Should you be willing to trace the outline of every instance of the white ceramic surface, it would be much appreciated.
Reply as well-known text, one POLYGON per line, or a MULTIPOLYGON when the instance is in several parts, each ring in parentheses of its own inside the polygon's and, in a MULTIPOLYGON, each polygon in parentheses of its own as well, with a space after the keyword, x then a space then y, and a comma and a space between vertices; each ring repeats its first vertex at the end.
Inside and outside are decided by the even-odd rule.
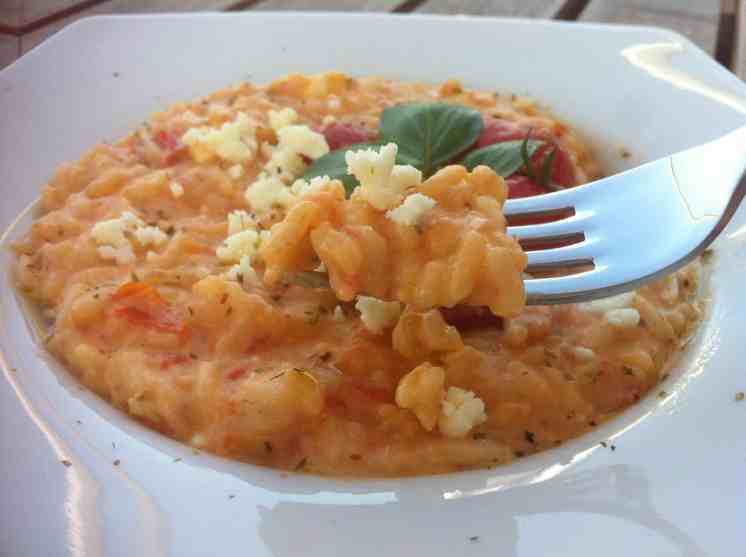
MULTIPOLYGON (((0 479, 0 554, 10 556, 194 556, 385 555, 616 556, 741 555, 746 547, 746 403, 734 402, 734 392, 746 389, 743 279, 746 263, 746 211, 741 210, 719 242, 712 275, 712 304, 702 329, 663 389, 602 428, 556 449, 494 470, 406 480, 346 481, 289 475, 200 454, 139 426, 82 389, 36 346, 9 285, 7 248, 0 252, 0 479)), ((96 18, 74 24, 0 73, 0 230, 6 229, 34 198, 57 164, 78 157, 96 141, 119 137, 153 111, 246 78, 263 82, 290 71, 314 72, 328 69, 433 81, 459 76, 469 86, 529 93, 541 98, 593 140, 611 171, 706 141, 746 122, 746 86, 681 36, 657 29, 452 17, 266 14, 96 18), (618 153, 623 144, 634 157, 622 162, 618 153)), ((27 217, 4 240, 17 236, 30 224, 27 217)))

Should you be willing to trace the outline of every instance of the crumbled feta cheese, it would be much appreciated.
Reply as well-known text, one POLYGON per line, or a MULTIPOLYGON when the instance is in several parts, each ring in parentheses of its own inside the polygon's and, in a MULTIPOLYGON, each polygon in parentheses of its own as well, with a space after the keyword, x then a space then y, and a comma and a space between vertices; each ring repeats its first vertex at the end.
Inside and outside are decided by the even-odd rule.
POLYGON ((142 247, 146 247, 150 245, 157 247, 168 241, 168 236, 156 226, 140 226, 135 229, 134 234, 135 237, 142 247))
POLYGON ((356 303, 355 308, 360 312, 362 321, 365 327, 370 331, 376 334, 380 334, 383 330, 394 325, 398 319, 401 312, 401 303, 396 301, 390 302, 383 301, 372 297, 364 296, 359 296, 356 303))
POLYGON ((382 147, 377 153, 374 149, 366 149, 355 151, 347 151, 345 157, 348 172, 356 177, 360 184, 356 190, 357 194, 378 210, 390 209, 400 203, 404 189, 403 184, 408 183, 406 179, 411 179, 411 171, 398 171, 399 179, 391 180, 398 148, 395 143, 390 143, 382 147))
POLYGON ((227 172, 230 177, 235 180, 239 179, 243 174, 244 170, 242 165, 237 164, 228 168, 227 172))
POLYGON ((327 269, 326 265, 322 262, 314 269, 315 272, 326 273, 327 273, 327 269))
POLYGON ((216 254, 219 260, 224 263, 240 263, 242 257, 247 256, 252 257, 258 249, 259 235, 256 230, 248 229, 229 236, 216 250, 216 254))
POLYGON ((228 223, 228 235, 236 234, 244 230, 257 228, 257 223, 253 216, 242 210, 236 210, 229 213, 227 217, 228 223))
POLYGON ((285 108, 278 111, 270 110, 268 113, 269 123, 271 128, 276 131, 293 124, 298 121, 298 114, 293 108, 285 108))
POLYGON ((633 292, 627 292, 614 296, 595 300, 588 302, 584 302, 577 304, 578 309, 588 312, 596 312, 603 313, 610 310, 626 308, 630 306, 634 299, 636 292, 632 291, 633 292))
POLYGON ((264 166, 266 174, 277 178, 285 183, 289 183, 305 171, 306 165, 301 156, 293 150, 274 147, 267 145, 266 153, 268 153, 269 159, 264 166))
POLYGON ((313 177, 310 182, 302 179, 298 179, 292 184, 291 189, 292 193, 300 197, 306 194, 316 193, 324 189, 332 180, 327 176, 313 177))
POLYGON ((183 196, 184 192, 184 188, 180 183, 172 181, 169 185, 169 188, 173 197, 178 199, 183 196))
POLYGON ((395 165, 392 170, 390 178, 390 186, 397 191, 404 191, 411 187, 415 187, 421 184, 422 180, 422 174, 420 170, 413 166, 409 165, 395 165))
POLYGON ((99 246, 97 249, 98 255, 104 259, 114 260, 117 264, 124 265, 129 264, 134 262, 136 258, 131 246, 129 244, 117 247, 115 247, 108 245, 99 246))
POLYGON ((484 402, 472 392, 456 387, 449 387, 445 398, 441 404, 441 413, 438 419, 438 428, 443 435, 456 438, 465 436, 471 429, 487 420, 484 402))
POLYGON ((97 244, 102 245, 108 245, 116 247, 121 247, 129 244, 129 239, 125 236, 125 232, 132 232, 139 226, 143 226, 144 222, 131 212, 125 212, 118 218, 99 222, 95 224, 91 231, 92 237, 97 244))
POLYGON ((239 113, 235 120, 224 124, 218 128, 193 128, 187 131, 182 137, 182 142, 189 147, 193 157, 199 163, 206 162, 214 156, 230 162, 239 163, 253 158, 256 152, 257 146, 255 135, 255 125, 245 113, 239 113))
POLYGON ((259 177, 246 191, 245 196, 253 211, 260 213, 268 212, 277 207, 288 207, 296 201, 296 198, 283 182, 276 178, 264 175, 259 177))
POLYGON ((387 211, 386 217, 395 222, 401 225, 410 226, 416 225, 423 216, 436 205, 436 201, 429 197, 419 193, 408 195, 401 205, 391 210, 387 211))
POLYGON ((154 262, 158 259, 158 254, 151 250, 146 253, 146 261, 150 262, 154 262))
MULTIPOLYGON (((260 247, 268 242, 269 238, 270 238, 272 233, 270 228, 270 230, 263 230, 259 231, 259 245, 260 247)), ((276 223, 273 227, 276 225, 280 223, 276 223)))
POLYGON ((345 320, 345 316, 344 312, 341 307, 337 305, 334 310, 333 315, 333 320, 338 322, 342 322, 345 320))
POLYGON ((291 151, 304 156, 314 159, 321 157, 329 152, 329 147, 323 134, 316 132, 309 127, 304 125, 290 125, 282 128, 277 132, 278 138, 278 148, 282 150, 291 151))
POLYGON ((605 312, 604 317, 605 321, 615 326, 622 328, 634 328, 640 323, 640 315, 637 309, 631 308, 621 308, 619 309, 613 309, 605 312))
POLYGON ((595 352, 591 349, 584 347, 580 346, 576 346, 572 348, 572 354, 576 360, 583 362, 589 362, 595 360, 595 352))
POLYGON ((242 286, 246 286, 257 279, 257 275, 251 263, 252 259, 248 254, 241 257, 239 264, 232 266, 227 272, 225 276, 229 280, 241 282, 242 286))

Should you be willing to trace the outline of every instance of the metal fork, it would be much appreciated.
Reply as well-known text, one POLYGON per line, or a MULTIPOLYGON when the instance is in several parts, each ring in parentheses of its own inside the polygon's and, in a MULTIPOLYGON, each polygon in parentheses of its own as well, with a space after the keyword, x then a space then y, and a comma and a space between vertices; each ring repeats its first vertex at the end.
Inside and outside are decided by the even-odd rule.
POLYGON ((646 164, 622 173, 581 186, 534 197, 507 200, 504 209, 505 216, 535 218, 549 215, 572 214, 554 222, 508 227, 508 232, 526 245, 529 266, 526 273, 582 265, 594 265, 593 269, 569 275, 545 278, 528 278, 525 282, 528 305, 538 305, 577 302, 605 297, 630 290, 676 270, 704 251, 731 219, 746 192, 746 126, 716 140, 646 164), (572 245, 529 251, 530 243, 539 240, 564 242, 581 239, 572 245))

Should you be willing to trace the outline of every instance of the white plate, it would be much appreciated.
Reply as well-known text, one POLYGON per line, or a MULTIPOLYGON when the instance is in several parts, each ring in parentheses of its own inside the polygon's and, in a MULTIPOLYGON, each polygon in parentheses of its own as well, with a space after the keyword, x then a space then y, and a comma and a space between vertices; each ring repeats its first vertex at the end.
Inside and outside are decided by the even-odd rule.
MULTIPOLYGON (((0 345, 4 378, 0 380, 0 554, 12 556, 49 556, 354 555, 553 555, 735 555, 745 548, 746 484, 746 403, 734 402, 734 392, 746 389, 743 371, 746 298, 743 293, 745 211, 740 211, 720 241, 713 273, 713 300, 702 330, 664 388, 668 397, 650 396, 609 424, 566 445, 494 470, 406 480, 342 481, 284 474, 203 455, 143 428, 82 389, 36 346, 8 283, 9 252, 0 253, 0 345)), ((746 86, 683 37, 659 29, 451 17, 265 14, 95 18, 74 24, 0 73, 0 229, 5 229, 33 199, 58 163, 75 159, 97 141, 119 137, 157 109, 249 77, 261 83, 290 71, 314 72, 328 69, 432 81, 461 77, 468 86, 537 95, 592 139, 610 171, 621 169, 620 145, 633 152, 630 166, 713 138, 746 122, 746 86)), ((26 217, 9 235, 16 238, 30 223, 26 217)))

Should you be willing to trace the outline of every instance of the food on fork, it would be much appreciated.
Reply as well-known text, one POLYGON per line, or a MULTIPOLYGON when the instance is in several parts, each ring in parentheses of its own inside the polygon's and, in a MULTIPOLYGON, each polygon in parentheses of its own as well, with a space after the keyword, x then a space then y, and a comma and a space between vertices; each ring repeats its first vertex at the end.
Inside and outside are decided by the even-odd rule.
POLYGON ((527 259, 516 241, 507 236, 502 208, 506 198, 536 195, 594 180, 600 173, 596 161, 575 132, 528 98, 467 89, 454 79, 438 85, 349 76, 334 72, 312 76, 293 74, 261 87, 243 83, 158 113, 120 142, 98 145, 77 162, 62 165, 42 192, 39 214, 27 235, 15 245, 17 286, 42 310, 48 326, 46 346, 87 386, 146 425, 200 449, 261 465, 331 475, 382 476, 431 474, 498 465, 576 437, 635 403, 659 382, 701 315, 697 293, 699 262, 637 291, 587 304, 525 308, 521 275, 527 259))

